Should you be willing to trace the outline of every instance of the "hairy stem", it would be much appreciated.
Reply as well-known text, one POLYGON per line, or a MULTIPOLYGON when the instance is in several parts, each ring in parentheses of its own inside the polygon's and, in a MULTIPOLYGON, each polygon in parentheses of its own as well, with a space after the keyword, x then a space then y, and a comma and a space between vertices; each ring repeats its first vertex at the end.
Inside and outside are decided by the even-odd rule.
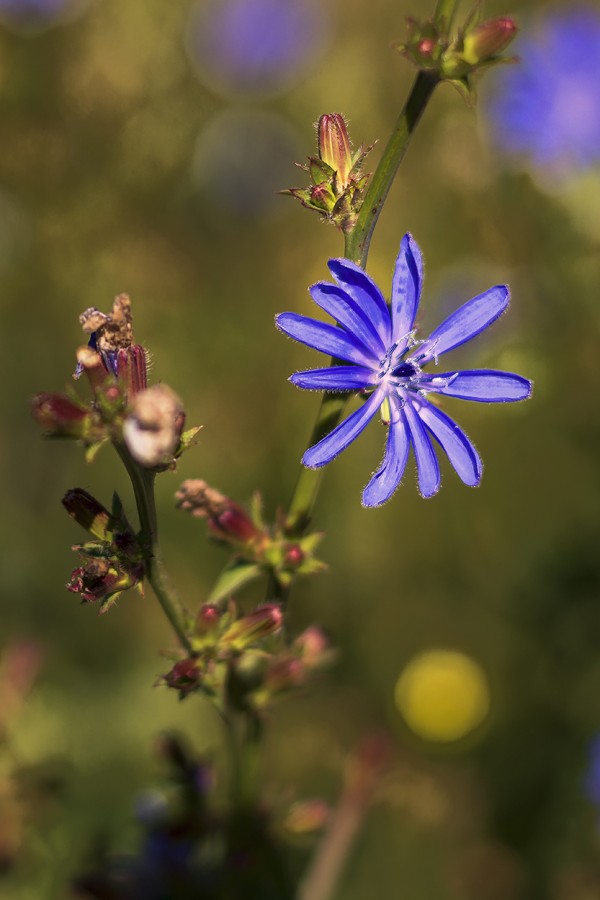
POLYGON ((138 465, 124 444, 115 444, 116 449, 130 477, 135 497, 142 537, 147 547, 146 570, 146 577, 153 590, 181 645, 190 655, 194 652, 186 632, 184 610, 169 582, 161 555, 158 534, 154 489, 155 473, 138 465))

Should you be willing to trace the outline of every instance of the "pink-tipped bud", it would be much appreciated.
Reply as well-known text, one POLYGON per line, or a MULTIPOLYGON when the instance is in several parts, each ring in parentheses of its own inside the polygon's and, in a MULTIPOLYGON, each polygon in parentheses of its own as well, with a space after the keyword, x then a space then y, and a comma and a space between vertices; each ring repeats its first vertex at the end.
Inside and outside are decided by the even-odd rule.
POLYGON ((212 604, 202 604, 196 619, 196 633, 200 636, 204 636, 215 633, 218 629, 219 623, 221 618, 221 614, 217 607, 212 604))
POLYGON ((336 172, 340 183, 340 187, 347 186, 353 165, 349 138, 345 121, 342 114, 325 114, 320 117, 318 125, 318 141, 319 157, 336 172))
POLYGON ((279 631, 283 623, 283 614, 281 608, 276 604, 266 604, 259 607, 251 613, 237 620, 226 630, 221 639, 222 645, 227 646, 239 651, 264 638, 279 631))
POLYGON ((517 24, 510 18, 504 16, 484 21, 475 27, 464 36, 462 57, 470 64, 476 66, 497 56, 510 44, 517 34, 517 24))
POLYGON ((62 503, 69 515, 82 527, 94 536, 101 540, 107 540, 111 538, 112 516, 92 495, 80 488, 68 490, 62 499, 62 503))
POLYGON ((31 407, 33 418, 48 434, 73 437, 82 437, 84 433, 86 420, 89 415, 89 410, 65 395, 57 393, 40 393, 33 399, 31 407))
POLYGON ((284 563, 287 568, 294 569, 298 568, 303 562, 305 558, 305 553, 299 545, 295 543, 291 543, 286 548, 284 556, 284 563))
POLYGON ((177 506, 197 517, 206 518, 213 536, 230 543, 246 545, 263 537, 263 533, 254 523, 244 508, 209 485, 203 479, 189 479, 184 482, 176 494, 177 506))

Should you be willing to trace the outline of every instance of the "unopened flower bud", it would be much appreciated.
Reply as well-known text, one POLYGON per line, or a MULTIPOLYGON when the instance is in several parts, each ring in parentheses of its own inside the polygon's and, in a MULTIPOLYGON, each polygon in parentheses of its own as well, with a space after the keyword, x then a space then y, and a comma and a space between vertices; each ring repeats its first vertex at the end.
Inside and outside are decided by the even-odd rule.
POLYGON ((311 626, 296 638, 294 642, 294 647, 299 651, 304 666, 309 669, 319 668, 330 661, 333 655, 330 645, 324 633, 317 626, 311 626))
POLYGON ((294 569, 301 565, 305 558, 305 554, 301 547, 296 543, 292 543, 287 546, 284 555, 284 564, 289 568, 294 569))
POLYGON ((40 393, 32 400, 32 415, 36 422, 48 433, 54 435, 82 438, 84 433, 86 420, 90 411, 64 394, 54 393, 40 393))
POLYGON ((99 539, 104 540, 110 539, 111 535, 112 516, 92 495, 80 488, 68 490, 61 502, 70 516, 87 531, 99 539))
POLYGON ((320 159, 328 165, 337 173, 340 188, 345 187, 349 181, 349 176, 353 166, 352 154, 346 124, 342 115, 336 114, 325 114, 320 117, 318 125, 318 147, 320 159))
POLYGON ((516 35, 517 31, 516 23, 511 18, 499 17, 484 21, 465 34, 464 38, 462 56, 471 65, 476 66, 501 53, 512 41, 516 35))
POLYGON ((309 800, 296 802, 290 808, 284 820, 284 825, 287 831, 296 835, 306 834, 322 828, 326 824, 331 812, 330 808, 326 802, 319 798, 309 800))
POLYGON ((281 608, 276 604, 266 604, 259 607, 251 613, 237 620, 226 630, 221 639, 221 643, 237 650, 241 650, 262 639, 280 630, 283 623, 283 614, 281 608))
POLYGON ((180 441, 184 421, 182 404, 176 394, 166 385, 156 384, 134 396, 130 414, 123 424, 123 438, 133 458, 143 466, 151 468, 171 463, 180 441))
POLYGON ((203 479, 189 479, 184 482, 176 494, 177 506, 197 517, 206 518, 211 531, 216 538, 236 544, 246 545, 252 541, 262 538, 263 533, 254 523, 244 508, 209 485, 203 479))

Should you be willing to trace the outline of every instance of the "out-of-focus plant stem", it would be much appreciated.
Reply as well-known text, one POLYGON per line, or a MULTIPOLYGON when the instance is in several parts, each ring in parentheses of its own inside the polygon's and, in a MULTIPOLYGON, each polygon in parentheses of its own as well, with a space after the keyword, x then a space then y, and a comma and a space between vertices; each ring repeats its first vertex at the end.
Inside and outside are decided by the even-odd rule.
POLYGON ((156 509, 154 490, 155 472, 142 467, 133 458, 124 444, 116 444, 116 449, 130 477, 135 497, 141 532, 147 548, 145 577, 151 586, 183 649, 191 656, 193 649, 186 632, 184 611, 167 578, 161 555, 158 535, 156 509))

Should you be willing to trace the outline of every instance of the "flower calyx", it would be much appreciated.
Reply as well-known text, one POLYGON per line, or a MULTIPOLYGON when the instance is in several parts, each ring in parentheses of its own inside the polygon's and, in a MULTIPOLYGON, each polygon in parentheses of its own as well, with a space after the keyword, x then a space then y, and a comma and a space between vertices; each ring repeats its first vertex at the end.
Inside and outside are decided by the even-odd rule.
POLYGON ((346 234, 352 231, 358 216, 369 175, 362 172, 362 164, 372 145, 366 148, 362 146, 352 153, 346 122, 340 113, 323 114, 318 121, 318 156, 308 158, 307 164, 296 164, 309 174, 311 185, 306 188, 290 188, 280 192, 296 198, 307 208, 316 211, 324 220, 333 224, 346 234))
MULTIPOLYGON (((322 538, 322 533, 313 533, 297 538, 291 538, 286 534, 283 522, 279 522, 273 527, 269 527, 264 521, 260 496, 256 493, 249 511, 209 485, 203 479, 191 479, 184 482, 176 494, 176 505, 196 517, 206 519, 211 536, 219 542, 230 545, 235 551, 235 557, 232 567, 226 571, 228 577, 235 571, 235 590, 262 572, 273 574, 280 585, 288 587, 295 576, 312 574, 323 570, 326 566, 315 557, 315 551, 322 538)), ((231 589, 231 583, 227 581, 227 588, 231 589)))
POLYGON ((405 42, 396 46, 401 55, 422 71, 428 73, 437 80, 449 82, 459 91, 469 106, 476 101, 474 78, 486 69, 498 64, 517 62, 516 58, 501 55, 516 36, 517 26, 513 19, 506 17, 483 18, 482 3, 478 2, 468 15, 463 25, 455 31, 451 30, 450 23, 443 18, 420 21, 413 18, 407 18, 407 38, 405 42))
POLYGON ((82 602, 99 602, 101 614, 113 606, 119 595, 133 586, 142 594, 146 554, 140 536, 136 536, 124 513, 120 498, 115 493, 111 513, 91 495, 81 488, 75 488, 66 493, 62 502, 69 515, 91 534, 94 540, 72 547, 82 557, 82 564, 73 570, 67 589, 71 592, 80 595, 82 602))

